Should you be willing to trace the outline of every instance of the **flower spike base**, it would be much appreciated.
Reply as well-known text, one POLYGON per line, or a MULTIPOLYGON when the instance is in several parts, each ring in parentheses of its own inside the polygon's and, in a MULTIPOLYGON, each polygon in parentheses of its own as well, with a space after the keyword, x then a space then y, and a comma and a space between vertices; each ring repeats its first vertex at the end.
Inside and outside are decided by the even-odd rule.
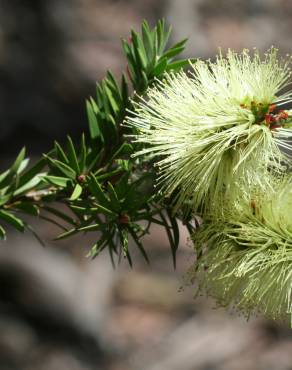
POLYGON ((199 256, 194 266, 189 272, 189 276, 196 279, 200 290, 214 297, 221 305, 234 307, 248 316, 253 313, 259 312, 273 319, 286 320, 288 315, 292 324, 292 303, 291 299, 292 291, 292 220, 291 216, 292 200, 292 183, 291 178, 280 184, 275 184, 278 190, 268 194, 256 194, 248 196, 228 209, 221 218, 215 219, 206 217, 205 223, 200 230, 193 235, 193 240, 199 256))

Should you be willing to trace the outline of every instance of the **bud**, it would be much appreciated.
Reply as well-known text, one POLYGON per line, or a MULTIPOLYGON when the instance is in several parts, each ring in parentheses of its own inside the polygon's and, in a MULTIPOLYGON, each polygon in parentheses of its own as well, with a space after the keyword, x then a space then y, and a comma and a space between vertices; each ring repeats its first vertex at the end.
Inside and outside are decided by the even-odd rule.
POLYGON ((85 182, 86 180, 86 175, 82 174, 78 176, 77 177, 77 182, 81 184, 85 182))

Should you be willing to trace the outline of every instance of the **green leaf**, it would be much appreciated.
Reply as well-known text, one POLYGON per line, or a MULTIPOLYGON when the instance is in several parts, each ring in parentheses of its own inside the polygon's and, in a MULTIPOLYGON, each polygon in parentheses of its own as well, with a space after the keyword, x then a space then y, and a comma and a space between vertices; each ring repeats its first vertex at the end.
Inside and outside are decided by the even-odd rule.
POLYGON ((29 158, 27 158, 23 160, 22 161, 20 164, 16 173, 19 174, 23 172, 28 165, 29 163, 29 158))
POLYGON ((130 162, 129 160, 117 159, 116 162, 121 169, 127 171, 131 170, 130 169, 130 162))
POLYGON ((165 29, 165 20, 163 19, 159 21, 158 22, 156 29, 157 27, 157 37, 158 51, 158 55, 162 55, 163 52, 166 46, 169 39, 170 35, 172 31, 172 27, 170 25, 167 31, 165 29))
POLYGON ((164 58, 170 59, 179 54, 184 50, 184 48, 182 45, 181 47, 173 48, 172 48, 165 52, 162 56, 164 58))
POLYGON ((87 255, 87 257, 93 258, 97 257, 100 253, 106 246, 109 238, 107 234, 104 234, 101 239, 92 246, 90 251, 87 255))
POLYGON ((58 186, 62 188, 66 188, 68 184, 70 181, 67 177, 54 176, 46 175, 48 176, 44 176, 43 179, 44 180, 49 183, 53 185, 54 185, 58 186))
POLYGON ((74 145, 70 136, 67 136, 68 146, 68 152, 69 164, 72 169, 78 174, 80 173, 79 163, 78 162, 77 155, 75 150, 74 145))
MULTIPOLYGON (((27 183, 42 171, 46 164, 46 160, 43 156, 41 159, 36 162, 33 166, 20 177, 19 183, 19 187, 20 187, 27 183)), ((52 154, 52 151, 48 153, 48 155, 52 154)))
POLYGON ((69 160, 62 148, 58 143, 58 142, 55 141, 54 145, 56 153, 58 160, 67 164, 69 164, 69 160))
POLYGON ((39 217, 44 220, 53 224, 54 225, 55 225, 61 229, 66 232, 68 231, 65 227, 55 220, 41 214, 39 217))
POLYGON ((12 166, 11 166, 9 170, 1 174, 1 185, 2 189, 6 187, 8 187, 11 192, 15 190, 18 185, 19 181, 19 173, 26 167, 28 163, 28 159, 26 160, 24 159, 25 153, 25 148, 23 148, 18 155, 12 166))
POLYGON ((181 47, 185 47, 186 42, 187 44, 188 38, 184 38, 186 39, 183 39, 171 47, 171 49, 175 49, 181 47))
POLYGON ((85 137, 84 133, 83 132, 81 137, 80 154, 80 170, 82 174, 85 170, 86 166, 87 150, 86 146, 85 137))
POLYGON ((116 158, 119 156, 130 155, 133 153, 133 146, 130 144, 126 142, 123 142, 121 146, 116 150, 110 159, 109 162, 111 162, 116 158))
POLYGON ((187 60, 179 60, 171 63, 167 65, 166 70, 166 71, 170 71, 170 70, 174 71, 178 71, 183 68, 190 65, 190 63, 193 63, 197 61, 197 59, 191 59, 187 60))
POLYGON ((86 158, 86 166, 87 172, 92 171, 94 171, 93 170, 95 166, 97 167, 100 160, 102 156, 102 151, 100 152, 91 152, 86 158))
POLYGON ((70 167, 64 163, 59 161, 55 159, 50 158, 50 157, 45 155, 45 156, 49 162, 52 166, 52 167, 56 167, 66 176, 71 179, 73 179, 75 180, 77 173, 70 167))
POLYGON ((111 107, 113 112, 116 114, 118 113, 120 109, 118 104, 113 96, 112 92, 105 84, 104 89, 104 91, 107 97, 109 103, 111 107))
POLYGON ((122 209, 121 208, 120 202, 113 186, 110 181, 109 183, 108 181, 108 193, 112 207, 113 210, 117 212, 118 212, 122 209))
POLYGON ((5 239, 6 237, 6 232, 4 228, 0 225, 0 237, 1 239, 5 239))
POLYGON ((141 91, 140 89, 141 92, 147 89, 148 83, 149 83, 148 78, 145 72, 142 69, 141 74, 142 78, 141 83, 141 89, 140 87, 141 91))
POLYGON ((128 183, 130 177, 130 173, 124 173, 116 184, 115 186, 115 190, 119 199, 123 199, 127 193, 130 188, 130 186, 128 183))
POLYGON ((38 241, 43 247, 45 247, 45 243, 44 242, 38 234, 37 234, 32 226, 28 224, 26 224, 27 231, 28 229, 38 241))
POLYGON ((176 253, 178 246, 178 245, 174 239, 172 234, 168 223, 162 211, 160 211, 159 214, 164 224, 164 226, 166 233, 167 234, 171 249, 173 260, 173 265, 175 269, 176 267, 176 253))
POLYGON ((18 230, 22 232, 24 231, 24 225, 23 221, 18 218, 9 212, 0 209, 0 218, 9 224, 13 226, 18 230))
POLYGON ((100 204, 95 204, 96 210, 112 218, 115 218, 119 215, 117 213, 113 211, 108 208, 105 207, 100 204))
POLYGON ((110 106, 106 92, 106 81, 104 80, 103 79, 100 86, 101 90, 100 89, 101 98, 102 102, 104 111, 106 117, 110 115, 111 113, 110 106))
POLYGON ((151 60, 153 59, 153 41, 148 23, 145 21, 143 21, 142 26, 142 37, 146 53, 150 61, 151 60))
POLYGON ((11 200, 12 194, 10 193, 8 194, 0 195, 0 206, 2 206, 8 202, 9 202, 10 198, 11 200))
POLYGON ((101 226, 101 224, 90 224, 92 225, 88 225, 83 227, 79 227, 78 230, 79 231, 85 232, 92 231, 96 231, 100 230, 101 226))
POLYGON ((90 101, 88 99, 86 102, 86 107, 88 119, 90 135, 91 139, 93 139, 93 140, 99 137, 101 137, 101 133, 99 127, 96 116, 94 112, 90 101))
POLYGON ((96 178, 92 173, 89 177, 88 181, 88 185, 91 192, 102 205, 110 206, 110 202, 109 200, 105 194, 96 178))
POLYGON ((133 239, 141 253, 144 258, 149 265, 150 262, 148 256, 141 242, 135 232, 130 226, 128 229, 133 239))
POLYGON ((128 260, 130 267, 132 267, 132 261, 129 253, 128 246, 129 242, 128 237, 128 230, 124 229, 120 230, 120 238, 123 252, 124 258, 125 256, 128 260))
POLYGON ((135 81, 137 77, 139 74, 139 68, 131 49, 126 40, 122 40, 122 47, 125 55, 128 61, 128 65, 130 70, 132 79, 135 81))
POLYGON ((2 181, 6 180, 5 179, 9 174, 10 173, 9 169, 7 170, 0 175, 0 187, 2 182, 2 181))
POLYGON ((13 192, 13 196, 19 196, 19 195, 24 193, 36 187, 42 180, 42 178, 46 175, 44 174, 46 173, 37 175, 29 181, 23 185, 13 192))
POLYGON ((116 92, 117 96, 121 97, 119 89, 119 87, 114 76, 110 70, 108 70, 106 76, 108 84, 113 92, 116 92))
POLYGON ((78 233, 78 229, 74 228, 72 229, 71 229, 57 236, 54 240, 61 240, 73 235, 76 235, 74 234, 78 233))
POLYGON ((128 102, 128 95, 129 97, 128 91, 128 87, 127 80, 124 74, 122 75, 121 88, 121 93, 124 107, 126 107, 126 106, 128 102))
POLYGON ((170 221, 172 228, 174 244, 176 247, 175 253, 176 252, 179 245, 179 229, 177 221, 175 217, 173 216, 172 215, 170 210, 167 210, 168 217, 170 221))
POLYGON ((111 114, 110 113, 107 117, 107 122, 106 127, 107 131, 105 135, 105 139, 106 145, 111 146, 116 144, 118 138, 117 131, 116 121, 115 120, 111 114))
POLYGON ((18 155, 15 161, 11 167, 10 169, 10 173, 16 174, 24 159, 25 155, 25 148, 23 148, 18 155))
POLYGON ((96 173, 96 179, 100 182, 110 178, 119 174, 123 172, 124 170, 124 168, 116 168, 118 169, 109 172, 103 173, 105 174, 97 175, 96 173))
POLYGON ((58 209, 53 208, 46 205, 41 207, 43 208, 42 209, 60 218, 70 224, 75 226, 76 222, 70 217, 65 213, 61 211, 58 209))
POLYGON ((143 53, 142 49, 138 46, 134 48, 135 56, 136 56, 136 60, 139 61, 139 65, 142 70, 146 71, 147 69, 147 60, 144 53, 143 53))
POLYGON ((167 59, 165 56, 164 59, 163 57, 155 67, 153 71, 153 75, 155 76, 159 76, 160 75, 165 71, 167 64, 167 59))
POLYGON ((34 216, 38 216, 39 214, 39 210, 37 206, 28 202, 20 202, 22 203, 15 204, 14 207, 23 212, 34 216))
POLYGON ((82 193, 83 189, 81 185, 77 183, 75 186, 75 187, 69 200, 72 201, 74 201, 78 199, 82 193))

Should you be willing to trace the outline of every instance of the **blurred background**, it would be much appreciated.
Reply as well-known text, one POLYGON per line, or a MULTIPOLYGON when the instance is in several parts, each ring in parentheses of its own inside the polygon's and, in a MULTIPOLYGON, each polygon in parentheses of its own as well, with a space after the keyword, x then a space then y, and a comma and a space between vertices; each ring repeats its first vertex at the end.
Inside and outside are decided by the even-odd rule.
MULTIPOLYGON (((185 286, 183 275, 192 262, 193 254, 186 233, 182 230, 181 248, 178 253, 178 268, 174 271, 166 238, 159 228, 154 228, 146 241, 152 263, 149 267, 135 255, 132 272, 125 262, 113 270, 106 252, 93 262, 84 258, 92 235, 87 239, 76 237, 57 243, 52 240, 58 230, 47 224, 36 222, 36 228, 46 241, 47 247, 43 248, 29 235, 24 236, 11 233, 7 242, 1 244, 0 253, 0 370, 268 370, 292 370, 292 333, 287 325, 281 325, 258 318, 247 320, 234 313, 215 308, 214 301, 201 297, 194 298, 195 288, 185 286)), ((188 36, 189 41, 185 56, 208 58, 214 56, 218 47, 239 49, 256 47, 263 51, 273 45, 278 47, 283 55, 291 51, 292 13, 292 2, 287 0, 96 0, 0 0, 0 166, 2 170, 25 143, 31 157, 36 157, 50 149, 55 138, 63 142, 67 133, 77 138, 87 128, 84 101, 90 94, 94 94, 95 82, 103 77, 108 68, 117 75, 126 67, 120 45, 121 37, 127 38, 131 28, 138 30, 141 20, 146 19, 153 25, 162 16, 173 26, 172 42, 188 36)))

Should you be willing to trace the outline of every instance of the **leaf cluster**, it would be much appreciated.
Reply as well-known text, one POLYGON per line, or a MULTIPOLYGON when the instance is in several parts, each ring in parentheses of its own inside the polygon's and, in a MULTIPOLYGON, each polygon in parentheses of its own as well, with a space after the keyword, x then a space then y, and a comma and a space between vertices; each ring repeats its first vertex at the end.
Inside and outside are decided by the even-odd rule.
MULTIPOLYGON (((74 143, 68 135, 65 145, 55 142, 53 149, 42 157, 34 166, 26 170, 29 161, 25 156, 24 148, 20 153, 12 166, 0 176, 0 222, 8 223, 23 232, 28 225, 19 217, 19 212, 28 213, 42 218, 59 226, 63 230, 57 239, 65 238, 83 232, 96 232, 96 240, 88 255, 95 258, 103 249, 107 248, 113 261, 115 255, 126 258, 131 266, 132 260, 129 247, 130 238, 148 262, 148 255, 142 244, 142 238, 149 230, 151 224, 155 223, 164 227, 170 243, 174 264, 176 252, 179 244, 179 230, 177 216, 173 216, 170 206, 162 202, 159 192, 154 188, 155 172, 151 163, 146 164, 139 160, 131 157, 135 148, 125 135, 125 130, 130 130, 122 125, 127 111, 131 106, 131 100, 136 92, 141 95, 167 71, 177 71, 189 63, 186 59, 174 60, 184 49, 187 39, 183 40, 168 48, 168 43, 171 31, 162 19, 152 30, 144 20, 140 33, 132 31, 129 41, 122 40, 122 48, 127 60, 127 73, 123 75, 119 83, 109 70, 106 77, 96 85, 95 97, 90 97, 86 102, 86 110, 88 119, 89 133, 82 136, 79 143, 74 143)), ((4 227, 0 225, 0 236, 5 237, 4 227)), ((189 230, 192 224, 186 221, 189 230)))

